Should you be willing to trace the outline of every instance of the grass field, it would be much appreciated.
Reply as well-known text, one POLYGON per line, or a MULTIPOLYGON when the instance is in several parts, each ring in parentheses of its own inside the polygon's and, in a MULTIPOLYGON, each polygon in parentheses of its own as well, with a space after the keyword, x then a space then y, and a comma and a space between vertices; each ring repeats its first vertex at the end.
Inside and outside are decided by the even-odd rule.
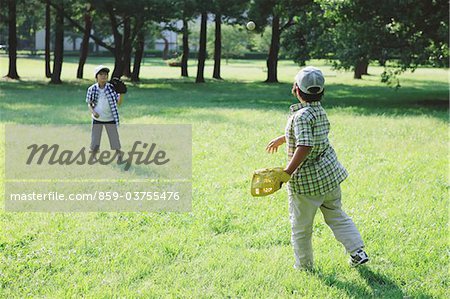
MULTIPOLYGON (((191 213, 11 213, 0 210, 0 298, 32 297, 47 298, 83 297, 88 298, 224 298, 448 298, 448 105, 448 70, 424 68, 402 76, 400 90, 390 89, 379 82, 381 68, 371 67, 363 80, 352 80, 352 73, 335 71, 321 61, 312 62, 323 69, 327 82, 326 96, 323 103, 332 125, 330 138, 340 160, 351 175, 342 185, 344 208, 360 229, 371 259, 367 267, 352 269, 347 266, 347 256, 318 213, 314 227, 313 242, 317 270, 312 273, 294 271, 286 190, 266 198, 251 198, 249 190, 251 172, 256 168, 285 165, 284 151, 274 155, 265 154, 264 147, 270 139, 283 133, 289 105, 295 101, 290 95, 291 81, 298 68, 294 63, 281 61, 279 71, 280 84, 265 84, 264 61, 235 61, 223 66, 224 81, 208 80, 207 84, 193 84, 193 78, 180 79, 178 69, 166 67, 160 60, 147 60, 143 67, 141 84, 131 85, 120 112, 122 123, 149 124, 193 124, 193 207, 191 213)), ((63 66, 63 85, 51 86, 43 78, 43 61, 21 58, 18 69, 22 82, 0 81, 1 132, 4 136, 4 124, 86 124, 90 121, 84 101, 86 89, 92 82, 91 74, 96 64, 103 63, 112 64, 111 60, 89 59, 84 80, 75 80, 76 61, 68 59, 63 66)), ((6 75, 7 59, 0 56, 0 72, 6 75)), ((212 76, 212 64, 208 61, 205 77, 212 76)), ((195 62, 191 61, 190 75, 195 76, 195 62)), ((5 145, 3 138, 0 155, 3 162, 5 145)), ((0 166, 4 174, 4 162, 0 166)))

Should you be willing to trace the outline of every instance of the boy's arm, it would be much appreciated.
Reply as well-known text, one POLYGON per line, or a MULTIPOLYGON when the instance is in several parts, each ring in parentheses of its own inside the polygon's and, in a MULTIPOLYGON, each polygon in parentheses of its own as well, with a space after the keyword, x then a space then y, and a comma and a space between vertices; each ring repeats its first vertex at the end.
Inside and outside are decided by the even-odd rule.
POLYGON ((119 94, 119 95, 117 103, 119 105, 121 105, 123 100, 123 94, 119 94))
POLYGON ((96 117, 99 117, 98 113, 94 111, 94 110, 90 104, 88 104, 88 108, 91 113, 92 114, 96 117))
POLYGON ((270 141, 268 145, 266 146, 266 150, 268 153, 272 153, 277 152, 278 147, 284 143, 286 142, 285 137, 285 135, 282 135, 270 141))
POLYGON ((284 171, 290 175, 297 169, 310 153, 312 146, 308 146, 298 145, 296 149, 292 158, 289 162, 284 171))

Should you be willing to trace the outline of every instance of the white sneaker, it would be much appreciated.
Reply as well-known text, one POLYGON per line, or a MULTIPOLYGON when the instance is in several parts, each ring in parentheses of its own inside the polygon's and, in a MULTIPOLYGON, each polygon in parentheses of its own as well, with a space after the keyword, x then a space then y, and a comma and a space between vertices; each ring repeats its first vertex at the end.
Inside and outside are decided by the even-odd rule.
POLYGON ((365 251, 363 249, 359 249, 355 254, 350 256, 350 260, 349 262, 351 267, 355 267, 359 265, 363 264, 369 261, 369 258, 365 251))

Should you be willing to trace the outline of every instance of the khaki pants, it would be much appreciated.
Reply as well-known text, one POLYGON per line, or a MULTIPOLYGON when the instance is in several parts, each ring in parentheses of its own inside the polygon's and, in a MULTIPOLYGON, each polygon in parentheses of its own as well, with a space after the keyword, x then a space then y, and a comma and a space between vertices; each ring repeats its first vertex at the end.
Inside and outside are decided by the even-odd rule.
POLYGON ((336 239, 343 244, 347 252, 351 253, 364 246, 360 234, 352 220, 341 208, 341 190, 339 186, 330 192, 323 195, 313 196, 311 195, 297 194, 289 192, 289 210, 292 233, 291 239, 294 250, 296 268, 313 268, 312 235, 313 223, 316 212, 319 207, 321 209, 325 221, 333 232, 336 239))

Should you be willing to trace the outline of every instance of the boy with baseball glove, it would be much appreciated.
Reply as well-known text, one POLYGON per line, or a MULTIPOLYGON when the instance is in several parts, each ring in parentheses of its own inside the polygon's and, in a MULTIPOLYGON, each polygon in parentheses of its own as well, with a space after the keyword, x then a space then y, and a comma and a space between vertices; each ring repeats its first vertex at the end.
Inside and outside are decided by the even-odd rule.
POLYGON ((92 123, 91 144, 90 148, 94 156, 94 157, 99 150, 103 126, 105 127, 109 140, 111 149, 116 150, 116 154, 120 162, 122 155, 119 136, 117 128, 119 124, 119 120, 118 105, 121 105, 123 98, 123 94, 127 92, 126 86, 119 78, 113 78, 109 83, 108 80, 109 68, 102 65, 100 65, 95 68, 94 74, 96 81, 96 83, 89 87, 87 91, 86 101, 92 116, 92 123))
MULTIPOLYGON (((305 67, 297 74, 293 86, 292 92, 299 102, 290 106, 290 113, 284 135, 270 141, 266 148, 269 153, 275 153, 279 146, 287 142, 288 165, 283 169, 286 174, 291 176, 288 182, 289 210, 292 233, 291 240, 294 248, 295 264, 295 269, 312 269, 313 265, 312 234, 314 219, 317 209, 321 210, 325 221, 332 230, 336 239, 342 243, 350 256, 350 266, 356 266, 367 262, 369 258, 363 249, 364 244, 359 232, 352 220, 341 208, 341 194, 340 183, 346 179, 348 174, 345 168, 339 163, 335 152, 328 139, 330 124, 320 101, 323 97, 325 80, 321 71, 313 67, 305 67)), ((284 178, 281 182, 288 180, 284 178)))

